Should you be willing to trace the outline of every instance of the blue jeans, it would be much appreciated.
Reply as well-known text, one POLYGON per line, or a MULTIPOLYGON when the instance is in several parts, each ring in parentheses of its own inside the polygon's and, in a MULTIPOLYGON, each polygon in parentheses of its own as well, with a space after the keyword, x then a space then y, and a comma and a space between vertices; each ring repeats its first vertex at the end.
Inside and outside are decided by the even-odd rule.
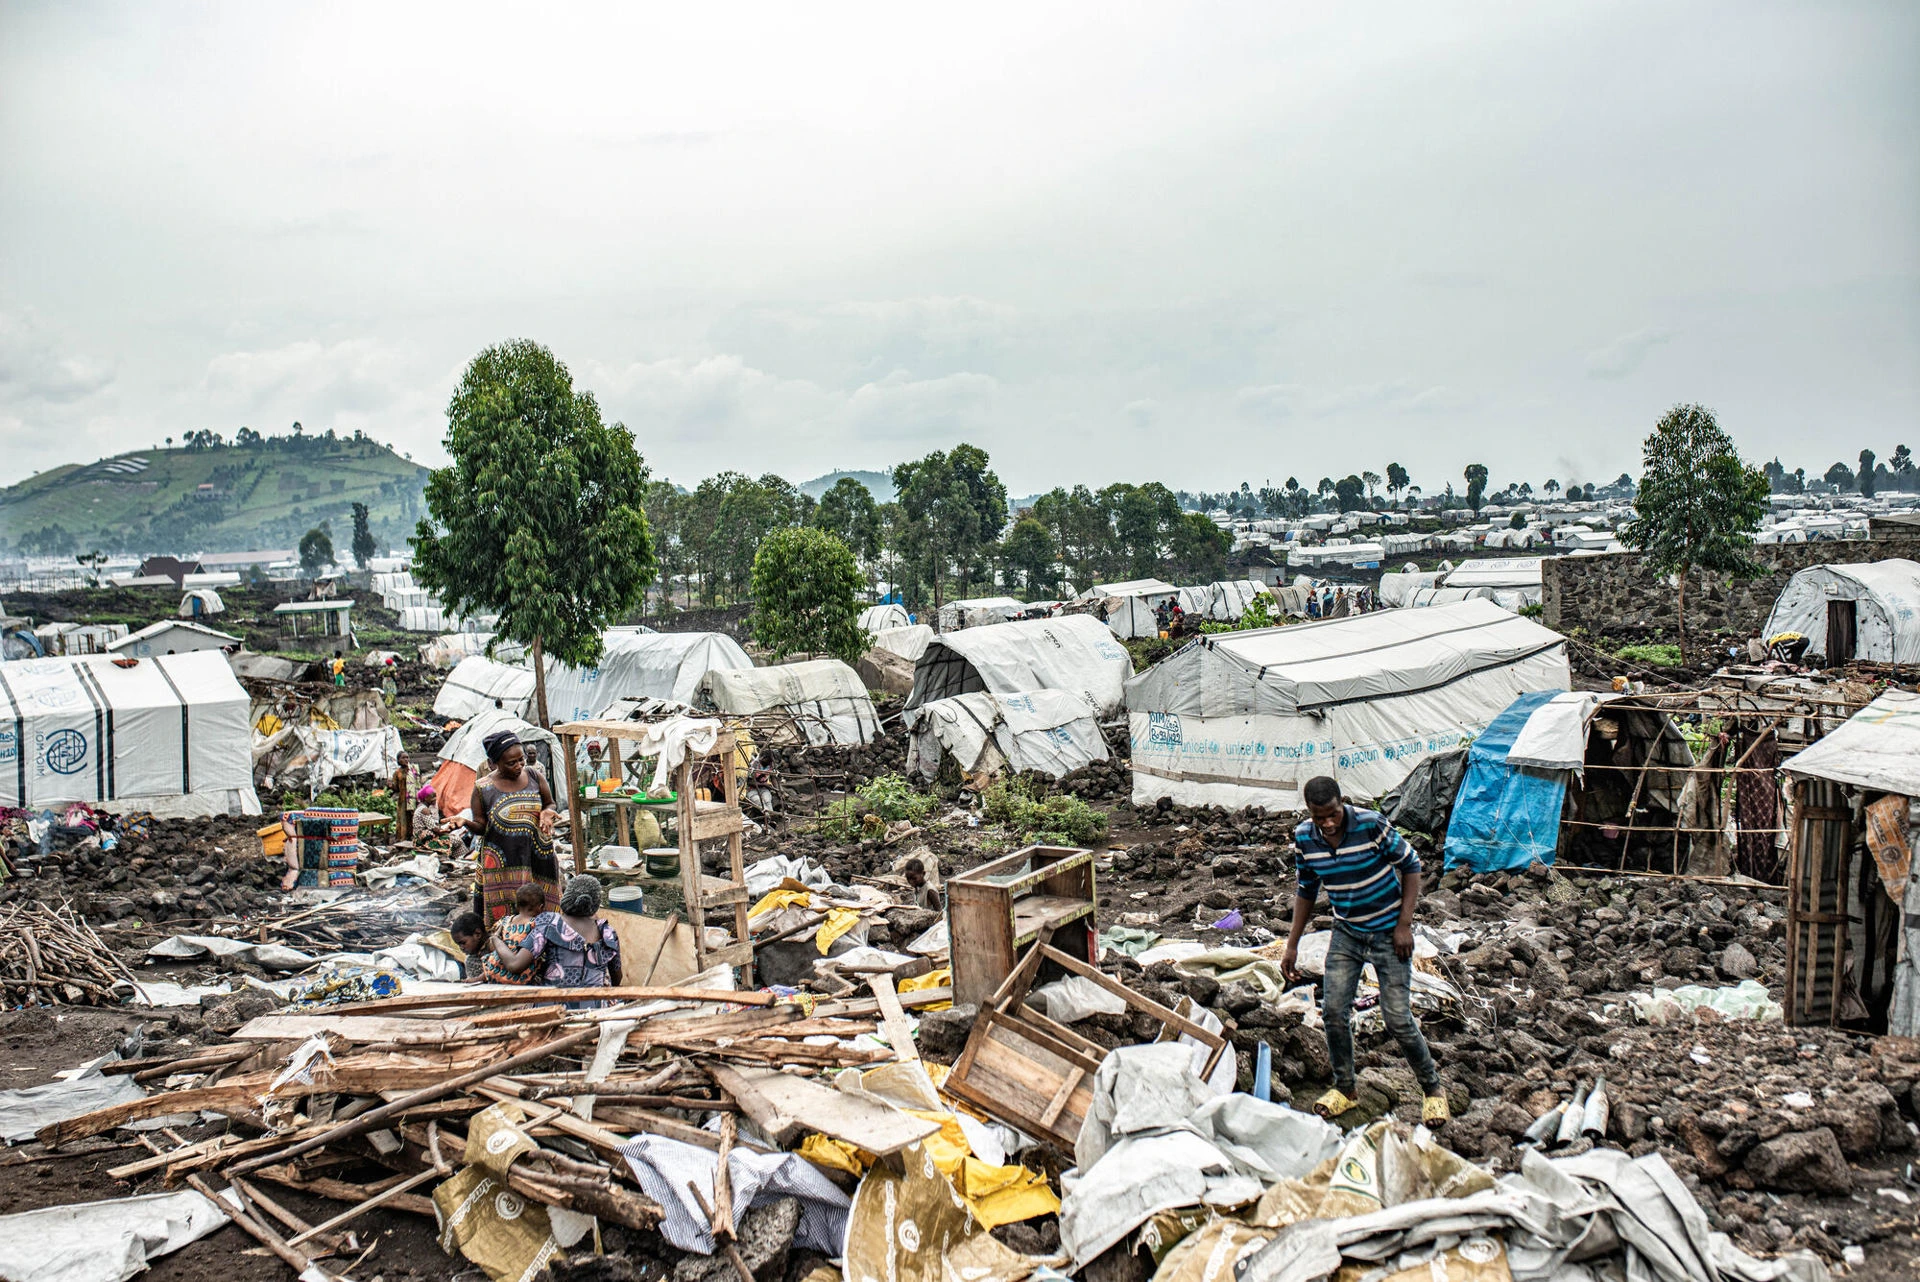
POLYGON ((1387 1030, 1395 1037, 1417 1080, 1427 1094, 1439 1094, 1441 1082, 1432 1054, 1410 1009, 1411 962, 1397 957, 1391 931, 1359 931, 1338 921, 1334 922, 1322 988, 1322 1014, 1336 1088, 1352 1096, 1356 1086, 1351 1010, 1364 966, 1371 961, 1380 985, 1380 1002, 1387 1030))

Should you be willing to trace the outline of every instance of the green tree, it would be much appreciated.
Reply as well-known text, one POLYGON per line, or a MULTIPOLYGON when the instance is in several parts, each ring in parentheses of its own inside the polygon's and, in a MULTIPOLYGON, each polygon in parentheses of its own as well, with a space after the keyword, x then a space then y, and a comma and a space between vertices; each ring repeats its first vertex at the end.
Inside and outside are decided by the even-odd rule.
POLYGON ((1380 475, 1371 471, 1364 471, 1359 475, 1366 489, 1367 506, 1371 507, 1373 503, 1374 490, 1381 484, 1382 480, 1380 475))
POLYGON ((330 532, 324 525, 308 530, 298 542, 298 557, 303 572, 310 578, 315 577, 334 560, 334 552, 330 532))
POLYGON ((816 528, 781 528, 766 535, 753 560, 751 584, 754 603, 753 624, 754 638, 778 660, 796 653, 826 653, 851 664, 861 658, 871 641, 858 625, 859 597, 865 583, 852 552, 838 537, 816 528))
POLYGON ((355 501, 351 504, 352 520, 351 551, 359 567, 364 570, 376 552, 377 546, 370 528, 369 509, 367 503, 355 501))
POLYGON ((1365 507, 1364 483, 1359 476, 1350 475, 1335 483, 1335 498, 1340 511, 1345 512, 1356 510, 1365 507))
POLYGON ((1390 496, 1396 499, 1410 487, 1410 476, 1406 469, 1395 461, 1386 466, 1386 485, 1390 496))
POLYGON ((1837 491, 1844 492, 1855 488, 1857 483, 1855 473, 1843 462, 1835 462, 1824 474, 1823 479, 1837 491))
POLYGON ((1543 488, 1550 500, 1560 491, 1561 487, 1557 479, 1549 478, 1545 483, 1543 488))
POLYGON ((1230 532, 1220 527, 1202 513, 1182 513, 1171 534, 1169 558, 1177 579, 1192 583, 1207 583, 1220 579, 1224 573, 1227 555, 1231 551, 1233 539, 1230 532))
POLYGON ((1488 468, 1483 464, 1473 463, 1466 467, 1463 475, 1467 483, 1466 502, 1477 516, 1482 506, 1489 476, 1488 468))
POLYGON ((1859 456, 1859 469, 1857 475, 1859 491, 1863 497, 1871 498, 1875 495, 1876 481, 1875 472, 1876 454, 1870 449, 1861 449, 1859 456))
POLYGON ((837 537, 863 562, 872 562, 879 554, 881 527, 878 508, 869 489, 855 477, 843 476, 822 495, 811 517, 811 524, 837 537))
POLYGON ((1685 603, 1686 581, 1694 567, 1739 578, 1755 578, 1765 571, 1747 555, 1754 532, 1769 509, 1766 476, 1742 461, 1732 441, 1705 406, 1677 405, 1662 418, 1643 446, 1644 467, 1635 501, 1636 514, 1620 531, 1623 543, 1640 551, 1656 573, 1677 575, 1679 645, 1684 660, 1687 645, 1685 603))
POLYGON ((893 478, 903 517, 900 552, 910 594, 930 593, 935 610, 944 602, 945 583, 952 577, 963 597, 968 594, 985 550, 996 541, 1007 520, 1007 490, 991 469, 987 452, 963 443, 949 452, 934 451, 920 460, 895 466, 893 478))
POLYGON ((530 646, 536 678, 536 711, 542 725, 547 725, 545 654, 577 667, 591 667, 601 655, 603 629, 638 607, 656 571, 656 556, 642 503, 649 474, 629 431, 618 423, 607 425, 591 392, 576 391, 569 371, 547 348, 528 340, 514 340, 482 350, 468 366, 449 403, 445 447, 452 463, 432 473, 425 487, 429 518, 420 522, 414 538, 415 577, 453 613, 498 613, 497 633, 530 646))
POLYGON ((1028 599, 1034 599, 1051 587, 1054 577, 1056 547, 1047 525, 1029 513, 1017 520, 1002 543, 1002 557, 1009 570, 1021 576, 1028 599))

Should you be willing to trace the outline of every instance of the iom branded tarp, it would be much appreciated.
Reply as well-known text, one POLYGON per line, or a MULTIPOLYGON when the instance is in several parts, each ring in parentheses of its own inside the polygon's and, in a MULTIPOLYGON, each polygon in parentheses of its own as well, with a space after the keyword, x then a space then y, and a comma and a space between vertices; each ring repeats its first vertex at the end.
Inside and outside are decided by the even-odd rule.
POLYGON ((1456 799, 1445 839, 1446 868, 1466 867, 1479 873, 1526 867, 1535 860, 1551 865, 1555 858, 1566 787, 1566 772, 1508 765, 1508 753, 1536 710, 1550 703, 1558 692, 1549 690, 1522 695, 1490 723, 1469 750, 1467 772, 1456 799))
POLYGON ((1126 651, 1102 622, 1088 615, 1069 615, 1055 618, 1017 621, 937 635, 917 663, 913 688, 905 707, 909 708, 971 692, 1014 694, 1042 690, 1063 690, 1078 694, 1097 717, 1111 716, 1123 707, 1123 684, 1133 669, 1126 651))
POLYGON ((857 620, 859 628, 871 634, 876 634, 889 629, 907 627, 913 624, 912 616, 903 605, 892 603, 868 607, 861 612, 857 620))
POLYGON ((865 685, 852 667, 838 659, 828 658, 757 668, 722 668, 708 672, 699 692, 706 706, 720 713, 737 716, 777 714, 790 718, 808 744, 865 744, 878 733, 878 719, 865 685))
POLYGON ((0 806, 42 807, 65 801, 84 801, 110 811, 148 811, 163 817, 261 813, 251 776, 249 698, 220 652, 208 651, 118 661, 99 656, 15 661, 0 668, 0 806))
POLYGON ((1801 633, 1812 641, 1806 656, 1837 664, 1852 659, 1891 663, 1920 663, 1920 563, 1903 558, 1862 564, 1813 566, 1792 575, 1777 599, 1762 635, 1768 638, 1786 630, 1801 633), (1832 604, 1851 605, 1853 648, 1850 654, 1828 655, 1832 604))
POLYGON ((714 669, 752 668, 752 661, 737 642, 720 632, 643 633, 616 631, 604 635, 604 651, 597 667, 579 670, 549 658, 547 670, 548 710, 552 724, 594 718, 618 698, 650 697, 691 704, 702 679, 714 669))
POLYGON ((954 757, 965 774, 997 775, 1005 771, 1040 771, 1056 779, 1094 761, 1106 760, 1109 753, 1092 711, 1078 694, 1055 689, 1005 694, 978 692, 937 700, 910 710, 904 716, 910 731, 907 769, 931 780, 937 772, 943 753, 954 757))
POLYGON ((530 714, 535 694, 535 675, 530 667, 508 664, 477 654, 461 660, 452 670, 436 696, 432 711, 442 717, 466 719, 483 710, 502 709, 522 718, 530 714))
POLYGON ((1539 689, 1566 690, 1571 683, 1563 636, 1486 601, 1470 601, 1432 609, 1384 611, 1329 621, 1203 637, 1127 683, 1136 805, 1169 797, 1181 804, 1290 810, 1301 808, 1299 789, 1309 777, 1328 773, 1352 796, 1374 799, 1400 782, 1420 760, 1474 737, 1520 694, 1539 689))

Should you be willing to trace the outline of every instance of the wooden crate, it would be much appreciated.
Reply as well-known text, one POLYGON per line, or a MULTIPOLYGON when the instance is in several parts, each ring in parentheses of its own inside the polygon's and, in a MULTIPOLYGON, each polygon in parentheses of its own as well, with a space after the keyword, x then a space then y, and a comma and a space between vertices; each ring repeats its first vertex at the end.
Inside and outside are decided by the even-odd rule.
POLYGON ((1096 957, 1094 936, 1096 897, 1093 852, 1076 848, 1031 846, 948 879, 946 890, 955 1005, 985 1006, 1014 970, 1020 952, 1046 933, 1055 949, 1090 964, 1096 957))

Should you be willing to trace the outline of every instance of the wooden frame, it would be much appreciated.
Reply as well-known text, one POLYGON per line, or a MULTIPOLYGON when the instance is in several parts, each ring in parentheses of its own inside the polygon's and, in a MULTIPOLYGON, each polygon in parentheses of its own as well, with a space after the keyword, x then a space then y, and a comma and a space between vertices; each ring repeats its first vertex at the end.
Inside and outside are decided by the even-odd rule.
POLYGON ((1842 784, 1802 778, 1794 786, 1795 803, 1786 877, 1787 901, 1787 979, 1783 1014, 1787 1025, 1838 1024, 1850 926, 1849 887, 1854 841, 1852 818, 1842 784))
POLYGON ((1162 1024, 1161 1040, 1189 1034, 1210 1050, 1200 1076, 1210 1077, 1227 1045, 1225 1038, 1136 993, 1090 965, 1055 948, 1043 937, 1036 942, 980 1012, 966 1046, 947 1079, 946 1088, 959 1098, 1025 1132, 1044 1138, 1071 1152, 1092 1101, 1092 1079, 1108 1052, 1072 1029, 1023 1004, 1044 961, 1086 978, 1162 1024))
POLYGON ((1094 916, 1097 901, 1093 852, 1083 849, 1035 845, 949 878, 946 884, 955 1005, 986 1006, 1015 969, 1020 950, 1045 935, 1086 964, 1095 959, 1094 916))

